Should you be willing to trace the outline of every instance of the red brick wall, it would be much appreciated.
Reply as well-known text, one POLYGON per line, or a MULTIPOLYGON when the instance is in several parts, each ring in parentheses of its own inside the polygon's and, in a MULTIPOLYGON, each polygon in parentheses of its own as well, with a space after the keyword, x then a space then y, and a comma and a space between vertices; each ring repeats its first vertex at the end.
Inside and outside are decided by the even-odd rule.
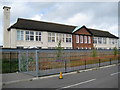
POLYGON ((77 31, 72 35, 72 40, 73 38, 72 42, 73 40, 73 49, 82 48, 92 48, 93 46, 93 42, 91 33, 88 32, 86 28, 83 28, 77 31), (88 40, 88 36, 90 36, 91 43, 84 43, 84 37, 83 39, 83 43, 80 43, 80 35, 87 36, 87 40, 88 40), (79 35, 79 43, 76 43, 76 35, 79 35))

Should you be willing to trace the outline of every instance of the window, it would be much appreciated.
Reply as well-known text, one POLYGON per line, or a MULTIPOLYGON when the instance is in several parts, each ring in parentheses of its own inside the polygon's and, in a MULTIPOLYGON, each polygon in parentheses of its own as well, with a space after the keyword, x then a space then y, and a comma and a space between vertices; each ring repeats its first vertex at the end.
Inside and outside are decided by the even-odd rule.
POLYGON ((36 32, 36 41, 41 41, 41 32, 36 32))
POLYGON ((49 31, 48 36, 48 42, 55 42, 55 33, 50 33, 49 31))
POLYGON ((56 33, 56 42, 59 42, 61 39, 61 34, 60 33, 56 33))
POLYGON ((24 38, 24 32, 20 30, 17 30, 17 40, 23 40, 24 38))
POLYGON ((84 36, 84 43, 87 43, 87 36, 84 36))
POLYGON ((71 35, 70 34, 66 34, 66 42, 72 42, 71 39, 71 35))
POLYGON ((103 44, 106 44, 106 38, 103 38, 103 44))
POLYGON ((83 43, 83 37, 84 36, 80 35, 80 43, 83 43))
POLYGON ((79 35, 76 35, 76 43, 79 43, 79 35))
POLYGON ((65 42, 65 34, 61 34, 61 42, 65 42))
POLYGON ((109 44, 111 44, 111 38, 109 38, 109 44))
POLYGON ((102 38, 100 37, 98 37, 98 43, 101 44, 102 44, 102 38))
POLYGON ((97 37, 94 37, 93 39, 93 43, 97 44, 97 37))
POLYGON ((91 43, 91 38, 92 37, 88 36, 88 43, 91 43))
POLYGON ((115 44, 114 39, 112 39, 112 44, 115 44))
POLYGON ((115 44, 117 44, 117 39, 115 39, 115 44))
POLYGON ((32 31, 26 31, 26 40, 29 41, 34 41, 34 32, 32 31))

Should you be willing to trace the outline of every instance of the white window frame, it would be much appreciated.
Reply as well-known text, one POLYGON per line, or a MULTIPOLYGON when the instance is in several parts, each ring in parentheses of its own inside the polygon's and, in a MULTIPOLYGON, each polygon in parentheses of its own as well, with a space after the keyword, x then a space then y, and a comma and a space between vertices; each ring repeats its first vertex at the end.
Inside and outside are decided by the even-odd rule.
POLYGON ((88 41, 89 45, 91 42, 91 38, 92 37, 88 36, 88 41))
POLYGON ((80 35, 80 43, 83 43, 83 37, 84 36, 80 35))
POLYGON ((48 42, 56 42, 56 37, 55 33, 48 32, 48 42))
POLYGON ((35 32, 35 41, 41 41, 41 32, 35 32))
POLYGON ((107 43, 107 39, 105 38, 103 38, 103 44, 106 44, 107 43))
POLYGON ((93 37, 93 43, 96 44, 98 43, 98 38, 97 37, 93 37))
POLYGON ((66 43, 72 42, 72 35, 70 34, 66 34, 66 43))
POLYGON ((115 40, 113 38, 111 43, 114 44, 115 44, 115 40))
POLYGON ((98 37, 98 44, 103 44, 102 43, 102 39, 101 37, 98 37), (101 43, 100 43, 100 42, 101 42, 101 43))
POLYGON ((87 43, 87 36, 84 36, 84 43, 87 43))
POLYGON ((20 41, 24 40, 24 31, 21 30, 17 30, 17 40, 20 41))
POLYGON ((35 36, 34 31, 26 31, 25 33, 26 39, 24 40, 28 41, 35 41, 34 36, 34 34, 35 36), (27 38, 28 36, 28 40, 27 38), (27 32, 28 32, 28 33, 27 34, 27 32), (32 35, 32 33, 33 33, 33 34, 32 35), (33 40, 32 39, 33 37, 33 40))
POLYGON ((76 35, 76 43, 79 43, 79 35, 76 35))

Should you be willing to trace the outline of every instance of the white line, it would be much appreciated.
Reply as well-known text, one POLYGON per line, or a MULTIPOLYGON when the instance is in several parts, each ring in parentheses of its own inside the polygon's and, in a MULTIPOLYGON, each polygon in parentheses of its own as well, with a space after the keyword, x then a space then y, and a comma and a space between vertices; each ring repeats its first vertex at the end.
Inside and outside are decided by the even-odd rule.
POLYGON ((120 73, 120 72, 116 72, 116 73, 109 74, 112 76, 117 74, 120 73))
POLYGON ((61 88, 67 88, 76 86, 82 84, 90 82, 95 80, 97 79, 92 79, 87 81, 86 81, 75 84, 63 87, 61 88))

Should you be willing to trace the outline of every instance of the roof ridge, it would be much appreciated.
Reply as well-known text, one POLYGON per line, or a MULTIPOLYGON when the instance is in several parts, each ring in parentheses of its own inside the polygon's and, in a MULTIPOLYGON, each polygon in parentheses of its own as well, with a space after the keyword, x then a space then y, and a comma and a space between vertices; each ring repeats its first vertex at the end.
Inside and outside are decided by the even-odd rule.
POLYGON ((97 31, 108 32, 110 31, 106 31, 97 29, 87 28, 89 29, 97 31))
POLYGON ((42 21, 34 20, 30 19, 18 18, 18 22, 20 20, 25 20, 29 21, 40 22, 44 23, 53 24, 65 26, 77 27, 77 26, 65 24, 60 23, 56 23, 48 21, 42 21))

